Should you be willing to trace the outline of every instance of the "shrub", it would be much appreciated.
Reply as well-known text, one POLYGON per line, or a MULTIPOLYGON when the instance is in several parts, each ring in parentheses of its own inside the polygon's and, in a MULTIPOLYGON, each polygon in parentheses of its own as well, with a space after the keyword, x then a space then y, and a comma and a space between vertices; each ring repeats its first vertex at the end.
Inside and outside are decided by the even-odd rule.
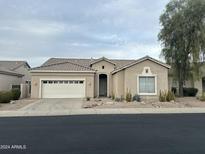
POLYGON ((203 91, 202 96, 199 97, 200 102, 201 101, 205 101, 205 93, 203 91))
POLYGON ((130 91, 127 91, 126 96, 126 100, 127 102, 131 102, 132 100, 132 95, 130 91))
POLYGON ((161 102, 169 102, 173 100, 175 100, 175 96, 173 92, 171 91, 161 91, 160 89, 159 100, 161 102))
POLYGON ((176 87, 172 87, 171 90, 176 96, 177 88, 176 87))
POLYGON ((167 94, 166 97, 166 101, 171 102, 169 101, 175 100, 175 96, 173 92, 169 90, 166 94, 167 94))
POLYGON ((184 96, 196 96, 196 95, 198 91, 198 89, 196 88, 183 88, 183 92, 184 96))
POLYGON ((166 91, 161 91, 160 89, 159 100, 161 102, 165 102, 166 100, 166 91))
POLYGON ((9 103, 12 99, 12 92, 10 91, 3 91, 1 92, 0 93, 0 103, 9 103))
POLYGON ((120 102, 121 100, 121 98, 116 97, 115 100, 116 102, 120 102))
POLYGON ((11 94, 12 92, 12 99, 14 100, 18 100, 20 98, 21 92, 19 89, 12 89, 11 94))
POLYGON ((138 96, 137 94, 133 96, 133 101, 141 102, 141 98, 139 94, 138 96))

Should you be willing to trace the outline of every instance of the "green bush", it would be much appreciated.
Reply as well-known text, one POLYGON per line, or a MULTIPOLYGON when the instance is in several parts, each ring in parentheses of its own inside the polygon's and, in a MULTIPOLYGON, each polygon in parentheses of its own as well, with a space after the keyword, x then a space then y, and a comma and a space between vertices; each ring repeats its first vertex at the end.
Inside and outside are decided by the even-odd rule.
POLYGON ((130 91, 127 91, 126 96, 126 100, 127 102, 131 102, 132 100, 132 95, 130 91))
POLYGON ((14 100, 18 100, 20 98, 21 92, 19 89, 12 89, 11 94, 12 92, 12 99, 14 100))
POLYGON ((203 91, 202 96, 199 97, 200 102, 201 101, 205 101, 205 93, 203 91))
POLYGON ((183 88, 183 92, 184 96, 196 96, 196 95, 198 91, 198 89, 196 88, 183 88))
POLYGON ((166 94, 167 96, 166 91, 161 91, 160 89, 159 100, 161 102, 166 102, 166 94))
POLYGON ((10 91, 1 91, 0 94, 0 103, 9 103, 12 99, 12 92, 10 91))
POLYGON ((165 94, 167 94, 166 97, 166 101, 171 102, 169 101, 175 100, 175 96, 173 92, 171 91, 169 91, 165 94))
POLYGON ((141 98, 139 94, 138 96, 137 94, 133 96, 133 101, 141 102, 141 98))
POLYGON ((160 89, 159 100, 161 102, 169 102, 173 100, 175 100, 175 96, 173 92, 171 91, 161 91, 160 89))

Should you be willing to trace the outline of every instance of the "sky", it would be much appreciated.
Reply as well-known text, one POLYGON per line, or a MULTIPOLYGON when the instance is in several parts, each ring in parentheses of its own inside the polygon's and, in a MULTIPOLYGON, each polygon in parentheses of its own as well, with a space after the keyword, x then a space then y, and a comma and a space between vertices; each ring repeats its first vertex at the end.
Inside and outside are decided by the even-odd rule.
POLYGON ((90 0, 0 0, 0 60, 26 60, 32 67, 39 66, 49 58, 53 57, 76 58, 99 58, 103 56, 108 58, 121 59, 137 59, 147 55, 157 59, 162 60, 162 57, 160 57, 161 47, 157 37, 160 30, 159 17, 162 13, 168 0, 90 0))

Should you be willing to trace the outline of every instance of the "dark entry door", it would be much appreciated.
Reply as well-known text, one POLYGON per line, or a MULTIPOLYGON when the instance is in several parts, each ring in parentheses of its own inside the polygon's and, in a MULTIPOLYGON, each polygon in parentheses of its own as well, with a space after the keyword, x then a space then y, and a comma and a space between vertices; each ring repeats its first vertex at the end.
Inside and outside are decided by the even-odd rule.
POLYGON ((105 74, 100 74, 99 77, 99 96, 101 96, 106 97, 107 95, 107 75, 105 74))
POLYGON ((204 93, 205 91, 205 77, 203 77, 202 80, 202 89, 204 93))

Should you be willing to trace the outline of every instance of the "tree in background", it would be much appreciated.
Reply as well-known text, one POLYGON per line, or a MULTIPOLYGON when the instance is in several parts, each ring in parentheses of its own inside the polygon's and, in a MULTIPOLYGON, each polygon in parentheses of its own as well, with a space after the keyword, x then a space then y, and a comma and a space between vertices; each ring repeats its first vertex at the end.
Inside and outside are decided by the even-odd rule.
POLYGON ((162 27, 158 36, 158 37, 162 44, 162 48, 161 55, 165 58, 166 62, 172 66, 173 73, 173 77, 178 81, 179 89, 179 96, 183 96, 183 83, 191 76, 195 80, 199 78, 200 74, 199 68, 200 62, 199 64, 200 54, 204 52, 205 46, 205 0, 171 0, 166 6, 164 13, 160 17, 160 23, 162 27))

